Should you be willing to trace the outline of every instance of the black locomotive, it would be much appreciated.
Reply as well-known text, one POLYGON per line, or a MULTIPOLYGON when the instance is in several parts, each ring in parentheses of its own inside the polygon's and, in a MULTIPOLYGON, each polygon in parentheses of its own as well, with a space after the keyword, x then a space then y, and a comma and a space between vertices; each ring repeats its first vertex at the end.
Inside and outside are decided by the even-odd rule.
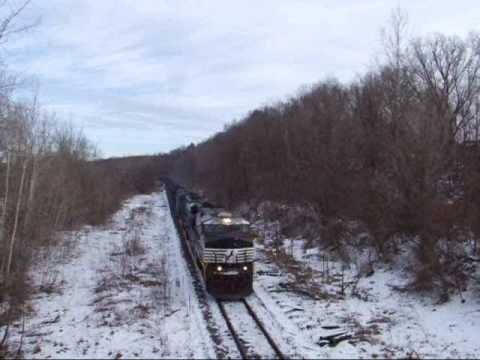
POLYGON ((202 272, 208 292, 217 298, 226 299, 236 299, 244 297, 252 292, 254 265, 254 245, 255 235, 248 221, 225 210, 214 206, 203 199, 199 195, 189 191, 177 185, 168 178, 162 179, 168 193, 172 213, 192 255, 202 272))

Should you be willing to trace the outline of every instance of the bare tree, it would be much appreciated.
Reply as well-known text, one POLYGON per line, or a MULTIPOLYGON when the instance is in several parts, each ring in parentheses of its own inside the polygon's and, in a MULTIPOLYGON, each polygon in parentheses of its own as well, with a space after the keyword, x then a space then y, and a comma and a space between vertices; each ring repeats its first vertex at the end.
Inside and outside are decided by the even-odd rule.
MULTIPOLYGON (((10 187, 10 172, 11 156, 9 152, 6 152, 6 161, 5 184, 4 197, 3 201, 2 212, 0 222, 0 248, 5 249, 7 248, 6 243, 7 232, 6 229, 6 225, 8 206, 10 187)), ((2 260, 2 265, 0 268, 0 270, 3 269, 3 258, 2 260)))
POLYGON ((384 52, 386 59, 386 63, 397 71, 399 72, 405 64, 405 57, 409 39, 408 18, 408 13, 399 6, 391 12, 388 27, 381 29, 381 38, 384 52))
POLYGON ((458 135, 462 135, 462 129, 466 128, 474 118, 473 110, 480 91, 480 57, 478 51, 478 35, 472 35, 465 40, 452 36, 437 34, 426 39, 416 39, 412 44, 409 60, 415 83, 416 93, 428 99, 435 108, 437 114, 448 114, 446 120, 448 124, 438 124, 439 127, 446 127, 452 141, 458 139, 458 135))
POLYGON ((14 248, 16 240, 20 214, 23 198, 24 186, 27 166, 28 162, 27 158, 23 159, 22 169, 19 188, 18 191, 17 200, 12 233, 9 247, 8 258, 6 265, 5 274, 6 279, 9 279, 11 268, 13 256, 14 248))
POLYGON ((39 24, 40 19, 36 19, 33 21, 26 23, 21 23, 20 16, 29 5, 31 2, 31 0, 26 0, 14 6, 13 7, 11 2, 7 0, 0 0, 0 11, 5 14, 0 22, 0 43, 5 43, 14 35, 24 32, 33 28, 39 24))

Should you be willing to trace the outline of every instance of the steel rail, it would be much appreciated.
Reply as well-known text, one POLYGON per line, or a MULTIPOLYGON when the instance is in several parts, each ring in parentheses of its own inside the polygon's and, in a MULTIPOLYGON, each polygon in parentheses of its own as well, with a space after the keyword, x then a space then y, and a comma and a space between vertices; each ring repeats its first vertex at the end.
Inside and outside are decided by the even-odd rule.
POLYGON ((217 299, 216 301, 219 307, 221 313, 233 338, 238 349, 242 357, 242 359, 246 359, 250 358, 245 347, 241 341, 226 311, 221 300, 217 299))
POLYGON ((242 299, 242 302, 245 306, 246 307, 249 314, 254 320, 256 324, 262 332, 265 337, 279 359, 285 359, 284 355, 282 353, 279 348, 274 341, 271 336, 265 328, 264 324, 262 322, 252 308, 248 302, 244 299, 242 299))
MULTIPOLYGON (((260 330, 270 346, 276 355, 277 359, 285 359, 284 355, 276 344, 255 312, 245 299, 238 300, 245 306, 249 315, 253 320, 255 324, 260 330)), ((217 299, 217 303, 219 307, 221 313, 227 325, 241 355, 243 359, 248 359, 252 357, 252 356, 248 354, 247 350, 241 340, 233 325, 231 320, 223 304, 222 300, 217 299)))

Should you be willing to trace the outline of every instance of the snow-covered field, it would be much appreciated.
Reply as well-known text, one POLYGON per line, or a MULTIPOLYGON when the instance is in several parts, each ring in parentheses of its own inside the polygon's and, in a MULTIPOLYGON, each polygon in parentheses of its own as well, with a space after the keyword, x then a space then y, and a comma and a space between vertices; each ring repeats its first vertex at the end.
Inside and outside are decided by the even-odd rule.
MULTIPOLYGON (((87 228, 80 232, 76 246, 68 260, 55 266, 43 264, 33 271, 32 276, 38 291, 31 303, 32 310, 25 320, 22 350, 26 358, 154 358, 167 357, 171 358, 214 357, 215 353, 198 304, 193 294, 192 285, 171 218, 164 193, 158 193, 147 196, 137 196, 128 201, 105 228, 87 228), (135 254, 126 254, 127 243, 137 236, 140 240, 135 254), (47 280, 50 291, 43 291, 47 280)), ((11 341, 13 350, 20 344, 22 324, 18 323, 11 341)))
MULTIPOLYGON (((72 239, 38 262, 31 275, 35 293, 29 304, 24 323, 20 319, 9 333, 12 351, 21 346, 24 357, 31 358, 202 358, 226 357, 237 358, 239 354, 213 299, 206 295, 206 303, 199 300, 171 218, 165 192, 131 198, 105 227, 86 227, 79 232, 64 235, 72 239)), ((398 269, 377 268, 374 272, 355 281, 356 269, 341 269, 338 263, 329 262, 316 250, 302 251, 301 241, 286 241, 280 253, 273 253, 268 243, 258 244, 254 294, 246 299, 283 353, 292 358, 453 357, 480 357, 480 297, 470 292, 463 294, 464 303, 459 296, 441 306, 416 296, 398 292, 391 287, 403 283, 404 277, 398 269)), ((228 310, 239 328, 245 328, 245 337, 255 346, 261 346, 263 339, 249 328, 248 319, 242 318, 245 310, 233 303, 228 310)))

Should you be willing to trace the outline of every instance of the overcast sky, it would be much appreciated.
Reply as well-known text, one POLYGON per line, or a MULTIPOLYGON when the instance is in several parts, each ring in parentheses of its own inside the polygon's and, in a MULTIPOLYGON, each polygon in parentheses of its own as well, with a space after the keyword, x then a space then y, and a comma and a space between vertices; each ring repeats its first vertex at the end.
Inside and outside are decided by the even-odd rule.
POLYGON ((113 156, 165 152, 179 146, 202 140, 223 128, 224 124, 241 118, 250 110, 295 94, 302 85, 309 85, 327 77, 335 77, 345 82, 368 69, 380 47, 380 30, 387 22, 392 9, 399 5, 408 12, 411 32, 417 35, 439 32, 464 36, 471 30, 480 30, 480 3, 476 0, 421 1, 353 0, 332 1, 310 0, 273 1, 113 0, 33 0, 24 15, 24 21, 41 17, 41 24, 32 31, 4 45, 3 55, 10 69, 27 78, 36 78, 40 86, 40 99, 45 108, 56 112, 58 117, 75 122, 98 145, 104 156, 113 156))

